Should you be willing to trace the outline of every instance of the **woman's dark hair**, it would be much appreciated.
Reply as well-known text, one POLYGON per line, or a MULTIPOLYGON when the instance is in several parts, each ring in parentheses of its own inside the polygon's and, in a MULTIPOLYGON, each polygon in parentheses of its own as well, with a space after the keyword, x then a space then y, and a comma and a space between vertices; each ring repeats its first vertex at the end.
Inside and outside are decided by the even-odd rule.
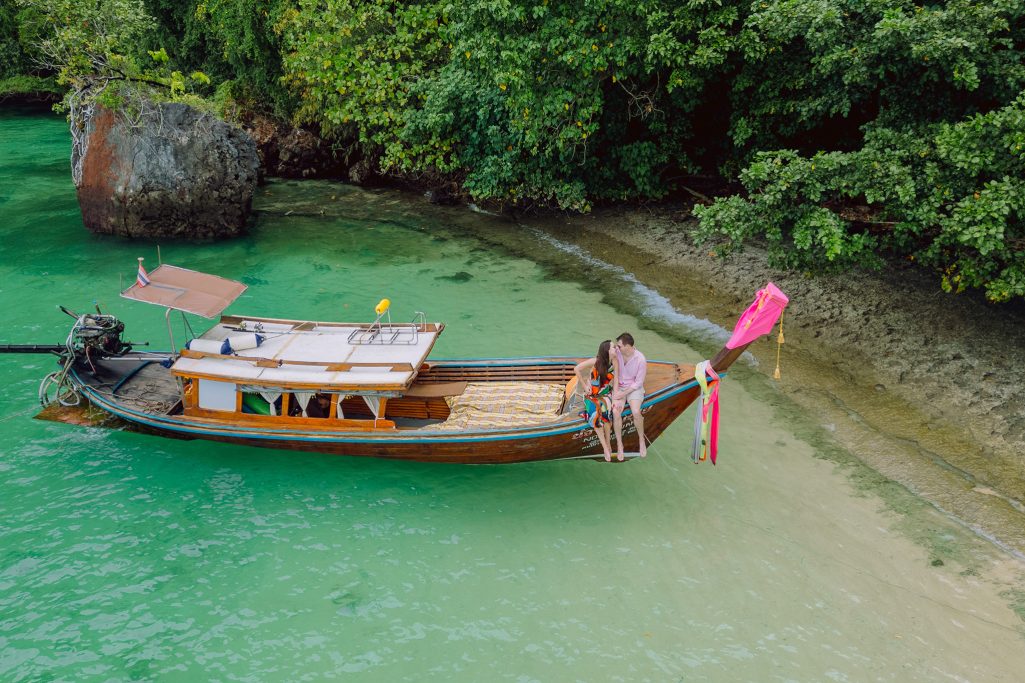
POLYGON ((611 340, 605 340, 599 345, 596 357, 595 369, 599 380, 607 375, 610 365, 610 360, 609 353, 611 344, 611 340))

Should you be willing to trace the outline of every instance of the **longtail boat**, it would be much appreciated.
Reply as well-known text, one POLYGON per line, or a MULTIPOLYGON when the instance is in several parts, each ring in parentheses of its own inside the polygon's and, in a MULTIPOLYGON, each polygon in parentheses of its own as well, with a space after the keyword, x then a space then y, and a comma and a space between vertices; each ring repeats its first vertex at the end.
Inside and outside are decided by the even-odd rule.
MULTIPOLYGON (((40 387, 41 417, 80 424, 108 423, 165 436, 334 454, 449 463, 499 463, 604 457, 596 435, 581 415, 582 398, 575 390, 575 367, 582 357, 541 357, 451 360, 432 360, 429 354, 445 326, 419 313, 408 323, 392 322, 388 300, 382 300, 371 323, 345 323, 223 315, 223 311, 247 288, 241 283, 165 264, 146 274, 140 259, 139 278, 121 296, 164 307, 171 347, 175 348, 170 312, 180 311, 190 333, 185 312, 220 320, 208 330, 190 339, 180 350, 163 353, 137 349, 123 338, 125 325, 115 317, 101 312, 78 314, 62 309, 76 319, 64 343, 50 346, 0 346, 6 352, 48 352, 58 355, 59 369, 46 377, 40 387)), ((770 331, 788 301, 770 282, 739 321, 731 339, 712 360, 701 365, 702 378, 695 378, 695 365, 648 360, 642 410, 646 440, 653 441, 701 394, 706 376, 718 379, 755 339, 770 331)), ((634 456, 640 447, 629 409, 625 410, 623 428, 624 449, 634 456)))

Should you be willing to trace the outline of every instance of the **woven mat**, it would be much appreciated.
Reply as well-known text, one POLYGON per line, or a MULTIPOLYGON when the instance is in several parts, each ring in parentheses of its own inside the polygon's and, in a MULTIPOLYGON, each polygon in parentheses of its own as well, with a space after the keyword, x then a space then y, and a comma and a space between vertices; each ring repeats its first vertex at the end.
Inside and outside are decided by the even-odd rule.
POLYGON ((552 421, 558 416, 564 395, 565 385, 533 382, 485 382, 481 383, 469 383, 462 395, 445 398, 450 407, 450 416, 446 421, 426 428, 438 430, 455 431, 478 429, 496 429, 528 426, 552 421))

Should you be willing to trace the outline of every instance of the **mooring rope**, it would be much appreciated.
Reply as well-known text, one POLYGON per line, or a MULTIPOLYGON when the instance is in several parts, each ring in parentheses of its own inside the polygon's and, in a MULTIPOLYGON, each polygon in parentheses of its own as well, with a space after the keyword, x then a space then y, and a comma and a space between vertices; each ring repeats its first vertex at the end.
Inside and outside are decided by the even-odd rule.
POLYGON ((68 376, 71 367, 74 362, 74 355, 69 355, 61 370, 49 374, 42 380, 38 392, 39 403, 43 406, 48 406, 55 400, 63 406, 70 407, 80 405, 81 397, 68 376), (54 399, 50 400, 49 393, 52 386, 54 390, 54 399))

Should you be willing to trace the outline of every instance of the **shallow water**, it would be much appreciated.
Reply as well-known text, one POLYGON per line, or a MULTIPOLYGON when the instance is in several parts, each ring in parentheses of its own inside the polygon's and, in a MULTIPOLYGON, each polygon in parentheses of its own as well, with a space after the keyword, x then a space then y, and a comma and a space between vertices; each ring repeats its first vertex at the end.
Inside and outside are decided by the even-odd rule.
MULTIPOLYGON (((53 364, 47 356, 7 356, 0 367, 8 399, 0 404, 0 680, 322 680, 350 672, 362 680, 799 681, 1017 681, 1025 667, 1021 620, 1012 610, 1020 565, 903 491, 842 458, 821 459, 826 446, 810 436, 801 417, 752 377, 728 380, 723 390, 724 429, 719 467, 691 465, 688 454, 690 411, 656 442, 651 458, 621 466, 582 462, 476 467, 392 463, 184 441, 32 421, 37 383, 53 364)), ((601 339, 631 329, 648 357, 692 362, 709 353, 724 332, 679 310, 623 272, 591 277, 599 266, 585 254, 524 230, 523 248, 487 239, 488 228, 509 229, 500 219, 426 205, 419 197, 320 183, 275 183, 262 188, 252 235, 220 244, 161 244, 163 260, 245 281, 251 288, 230 310, 268 316, 325 319, 362 318, 386 295, 400 320, 420 310, 448 325, 434 354, 440 357, 586 353, 601 339)), ((166 347, 161 310, 116 298, 121 276, 131 279, 136 255, 156 261, 156 245, 90 236, 82 227, 67 167, 68 138, 63 121, 50 116, 0 111, 0 293, 6 320, 0 343, 61 341, 70 322, 54 304, 85 310, 95 300, 127 322, 131 338, 166 347)))

